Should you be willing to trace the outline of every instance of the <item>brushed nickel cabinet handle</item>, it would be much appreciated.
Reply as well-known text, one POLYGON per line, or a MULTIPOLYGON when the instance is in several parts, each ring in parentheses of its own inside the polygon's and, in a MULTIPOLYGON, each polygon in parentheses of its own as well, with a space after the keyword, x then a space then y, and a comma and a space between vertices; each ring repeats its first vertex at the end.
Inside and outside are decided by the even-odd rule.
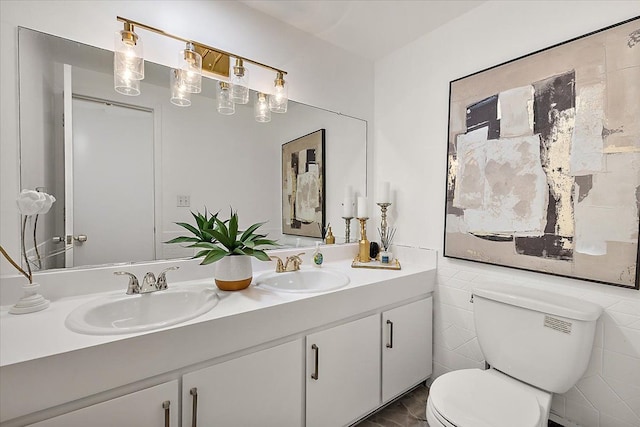
POLYGON ((312 344, 311 349, 315 351, 315 353, 314 372, 311 374, 311 378, 315 380, 318 380, 319 368, 319 349, 317 345, 316 344, 312 344))
POLYGON ((167 400, 162 403, 162 407, 164 410, 164 426, 166 427, 170 427, 170 401, 167 400))
POLYGON ((389 325, 389 341, 386 345, 387 348, 392 349, 393 347, 393 322, 387 319, 386 324, 389 325))
POLYGON ((196 389, 195 387, 190 389, 190 395, 193 396, 192 401, 192 427, 197 427, 197 404, 198 396, 197 387, 196 389))

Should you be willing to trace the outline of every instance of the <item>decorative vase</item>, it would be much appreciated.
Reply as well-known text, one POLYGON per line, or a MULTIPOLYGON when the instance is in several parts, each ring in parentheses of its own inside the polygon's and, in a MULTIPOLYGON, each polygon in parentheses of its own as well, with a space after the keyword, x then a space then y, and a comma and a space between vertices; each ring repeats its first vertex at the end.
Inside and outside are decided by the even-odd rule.
POLYGON ((218 288, 225 291, 233 291, 245 289, 251 284, 252 278, 252 272, 251 257, 246 255, 228 255, 216 262, 215 273, 215 282, 218 288))
POLYGON ((45 309, 50 306, 50 302, 37 292, 40 286, 38 283, 28 283, 22 286, 24 293, 23 297, 13 306, 9 309, 9 313, 14 314, 25 314, 40 311, 45 309))

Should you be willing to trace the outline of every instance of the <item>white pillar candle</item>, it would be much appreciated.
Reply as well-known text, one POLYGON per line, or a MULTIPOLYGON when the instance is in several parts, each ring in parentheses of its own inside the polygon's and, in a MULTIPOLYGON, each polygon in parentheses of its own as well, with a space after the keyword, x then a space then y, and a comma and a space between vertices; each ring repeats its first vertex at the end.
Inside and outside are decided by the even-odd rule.
POLYGON ((349 196, 345 196, 344 200, 343 201, 343 213, 342 217, 349 218, 354 216, 354 200, 352 196, 351 195, 349 196))
POLYGON ((366 218, 368 217, 367 210, 367 199, 364 197, 358 197, 357 202, 357 217, 360 218, 366 218))
POLYGON ((379 187, 378 198, 378 202, 376 203, 391 203, 390 194, 390 183, 388 182, 382 182, 379 187))

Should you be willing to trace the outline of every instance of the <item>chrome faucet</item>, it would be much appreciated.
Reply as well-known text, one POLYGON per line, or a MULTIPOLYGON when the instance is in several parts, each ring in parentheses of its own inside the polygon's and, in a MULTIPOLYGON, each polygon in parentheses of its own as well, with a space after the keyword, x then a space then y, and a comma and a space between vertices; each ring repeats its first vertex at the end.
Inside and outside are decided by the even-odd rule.
POLYGON ((113 273, 115 274, 113 275, 125 275, 129 276, 129 281, 126 293, 128 295, 139 294, 140 292, 140 287, 139 282, 137 278, 134 274, 122 271, 117 271, 113 273))
POLYGON ((166 269, 162 271, 159 275, 157 279, 156 286, 157 290, 166 290, 168 287, 166 276, 166 273, 169 271, 176 270, 180 268, 179 266, 174 266, 166 269))
POLYGON ((167 289, 166 272, 179 269, 179 266, 173 266, 162 271, 159 275, 157 281, 153 272, 148 272, 144 275, 142 286, 140 286, 138 279, 134 274, 123 271, 114 272, 115 275, 125 275, 129 276, 129 281, 126 293, 127 295, 144 294, 167 289))
POLYGON ((287 257, 284 263, 280 257, 274 256, 269 257, 273 260, 277 261, 275 273, 298 271, 303 261, 300 257, 306 253, 301 253, 293 256, 287 257))

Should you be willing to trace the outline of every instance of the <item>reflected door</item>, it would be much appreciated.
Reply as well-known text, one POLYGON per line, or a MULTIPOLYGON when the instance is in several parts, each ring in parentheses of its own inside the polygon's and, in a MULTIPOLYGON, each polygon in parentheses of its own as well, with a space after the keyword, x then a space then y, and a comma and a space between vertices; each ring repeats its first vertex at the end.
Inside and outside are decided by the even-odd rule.
POLYGON ((73 229, 71 233, 73 241, 73 265, 90 265, 119 262, 155 260, 154 213, 154 169, 153 112, 105 102, 74 97, 72 102, 73 154, 72 164, 73 194, 72 209, 73 229))

